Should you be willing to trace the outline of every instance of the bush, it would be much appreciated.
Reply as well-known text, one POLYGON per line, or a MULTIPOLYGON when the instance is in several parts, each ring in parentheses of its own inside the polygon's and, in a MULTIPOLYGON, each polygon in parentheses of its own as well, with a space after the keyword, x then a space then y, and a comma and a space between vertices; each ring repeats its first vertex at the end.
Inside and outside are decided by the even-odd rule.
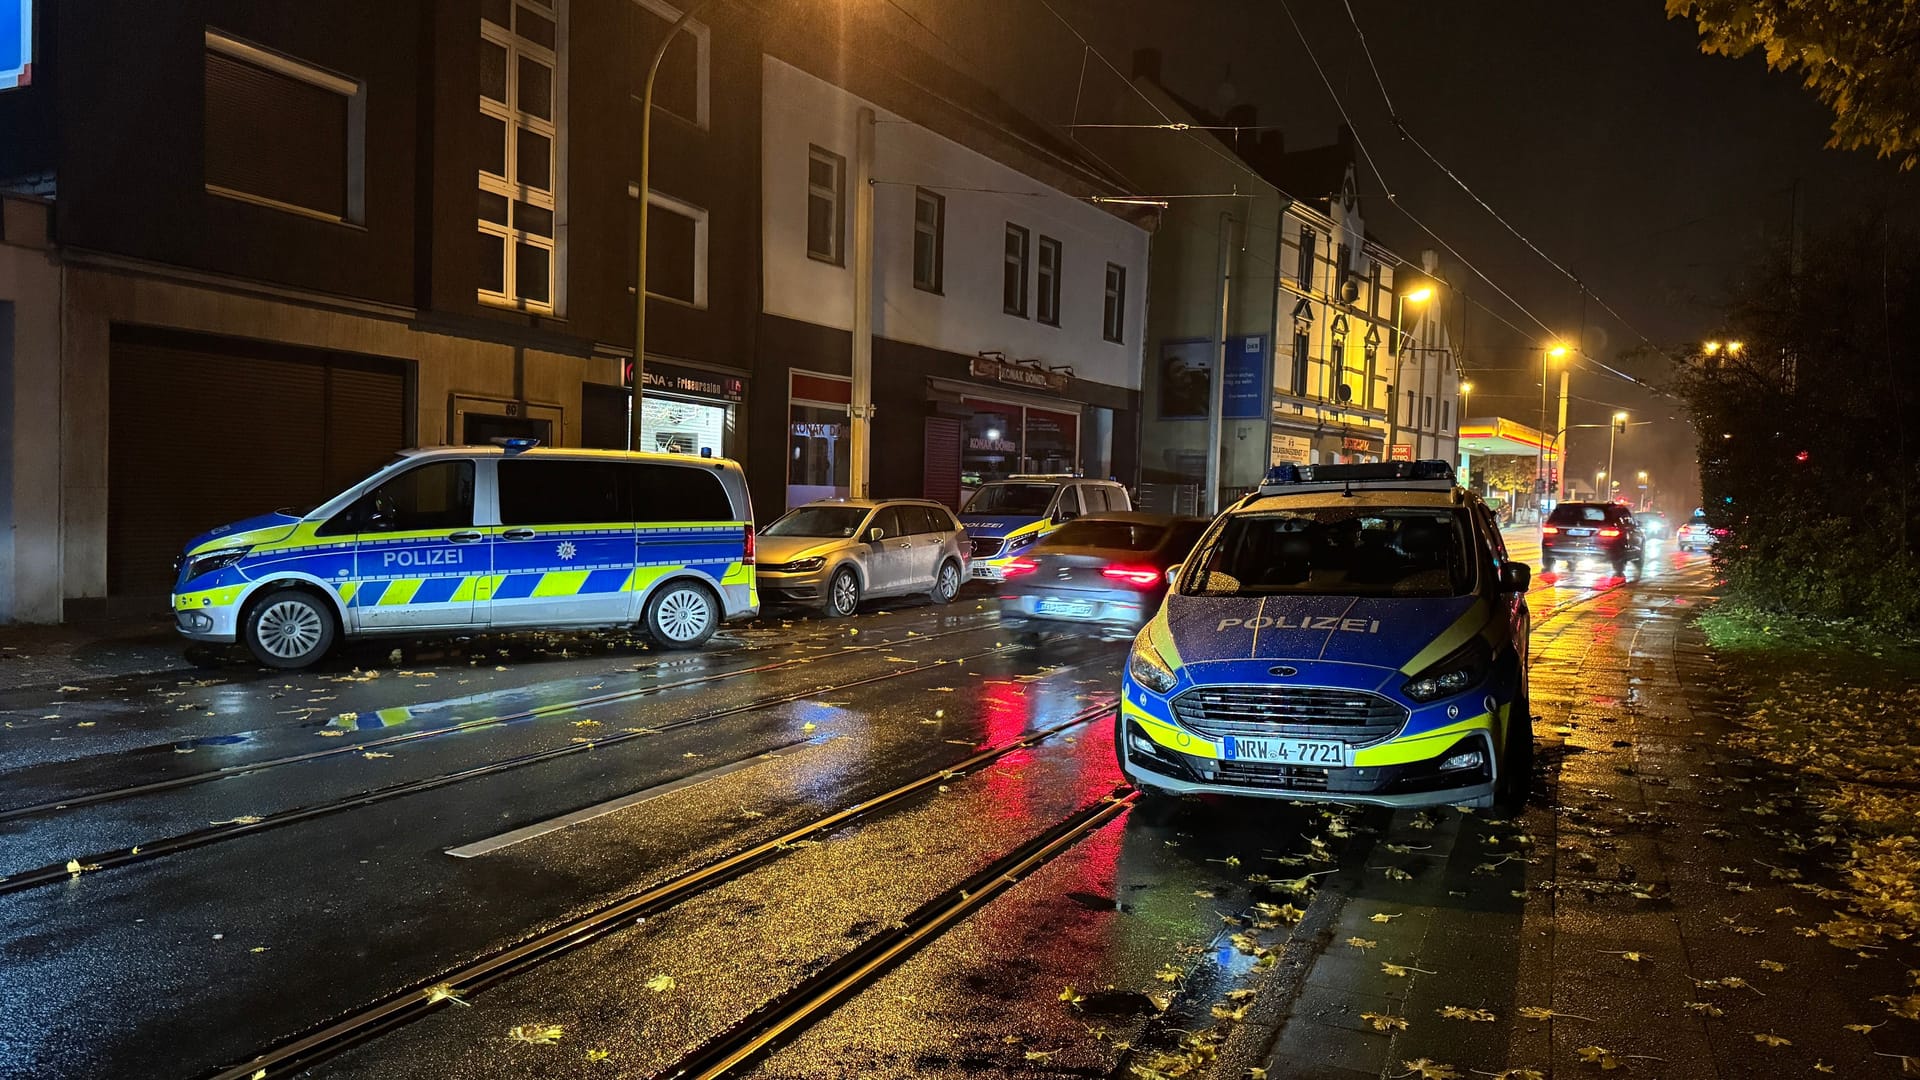
POLYGON ((1901 549, 1898 532, 1891 522, 1862 523, 1857 519, 1833 516, 1803 516, 1781 506, 1771 515, 1749 514, 1735 535, 1724 539, 1716 557, 1735 596, 1754 608, 1820 619, 1857 621, 1879 630, 1904 634, 1920 631, 1920 566, 1901 549))

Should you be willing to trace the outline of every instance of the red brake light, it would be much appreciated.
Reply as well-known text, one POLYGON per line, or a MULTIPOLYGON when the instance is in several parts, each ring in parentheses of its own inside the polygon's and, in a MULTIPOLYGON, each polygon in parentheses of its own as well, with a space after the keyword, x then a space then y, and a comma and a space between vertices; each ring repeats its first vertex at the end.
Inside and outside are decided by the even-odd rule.
POLYGON ((1037 569, 1037 563, 1028 559, 1015 559, 1006 564, 1004 571, 1004 578, 1011 578, 1022 574, 1029 573, 1037 569))
POLYGON ((1615 528, 1603 528, 1598 531, 1599 536, 1605 538, 1618 538, 1621 534, 1622 530, 1615 528))
POLYGON ((751 523, 747 523, 746 528, 742 565, 751 566, 755 564, 755 526, 751 523))
POLYGON ((1728 530, 1724 528, 1715 528, 1710 530, 1713 535, 1718 536, 1723 536, 1728 535, 1728 530))
POLYGON ((1145 588, 1153 586, 1163 579, 1163 572, 1151 566, 1130 566, 1122 564, 1114 564, 1103 568, 1102 573, 1104 577, 1123 581, 1136 587, 1145 588))
POLYGON ((1550 525, 1543 525, 1542 530, 1543 534, 1552 535, 1557 534, 1559 531, 1558 527, 1550 525))

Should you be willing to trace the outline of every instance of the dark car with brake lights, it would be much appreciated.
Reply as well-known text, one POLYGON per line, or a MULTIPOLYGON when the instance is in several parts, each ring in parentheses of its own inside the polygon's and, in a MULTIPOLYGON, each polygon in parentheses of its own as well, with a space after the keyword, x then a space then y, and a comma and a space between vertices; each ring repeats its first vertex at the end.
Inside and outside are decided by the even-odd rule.
POLYGON ((1570 568, 1582 559, 1610 564, 1617 574, 1624 574, 1628 563, 1643 564, 1645 536, 1630 510, 1617 504, 1592 502, 1562 502, 1553 509, 1541 527, 1541 571, 1549 573, 1556 565, 1565 564, 1570 568))
POLYGON ((1409 807, 1457 804, 1518 806, 1529 792, 1533 743, 1527 682, 1530 570, 1509 558, 1495 520, 1482 499, 1458 487, 1446 461, 1274 467, 1263 485, 1217 518, 1179 569, 1162 606, 1137 637, 1123 674, 1115 753, 1128 780, 1148 795, 1244 795, 1409 807))
POLYGON ((1167 569, 1183 561, 1209 523, 1201 518, 1134 512, 1089 515, 1071 521, 1004 565, 1001 601, 1001 624, 1030 639, 1052 629, 1091 632, 1108 639, 1129 640, 1158 609, 1167 589, 1167 569))

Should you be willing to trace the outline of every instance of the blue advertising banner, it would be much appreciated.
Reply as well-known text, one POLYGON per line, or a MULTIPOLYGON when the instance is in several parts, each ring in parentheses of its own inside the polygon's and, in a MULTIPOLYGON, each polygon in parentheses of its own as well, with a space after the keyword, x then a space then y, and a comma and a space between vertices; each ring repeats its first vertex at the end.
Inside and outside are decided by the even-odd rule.
POLYGON ((31 78, 32 40, 32 11, 34 0, 0 0, 0 91, 27 85, 31 78))
MULTIPOLYGON (((1212 374, 1217 346, 1214 341, 1202 339, 1163 342, 1159 370, 1159 415, 1161 419, 1205 419, 1208 413, 1212 374)), ((1227 419, 1259 419, 1265 417, 1265 379, 1267 335, 1253 335, 1228 338, 1222 415, 1227 419)))

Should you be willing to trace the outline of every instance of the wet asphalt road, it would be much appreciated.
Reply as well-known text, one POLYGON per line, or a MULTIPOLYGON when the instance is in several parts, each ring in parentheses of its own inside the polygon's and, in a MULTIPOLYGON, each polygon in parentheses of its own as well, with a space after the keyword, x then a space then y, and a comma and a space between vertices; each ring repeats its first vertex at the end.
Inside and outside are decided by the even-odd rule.
MULTIPOLYGON (((1386 1076, 1420 1056, 1470 1069, 1574 1069, 1581 1031, 1515 1019, 1521 1004, 1620 1019, 1621 1038, 1670 1049, 1700 1025, 1655 1038, 1647 987, 1619 983, 1617 948, 1673 958, 1701 928, 1672 912, 1575 910, 1557 890, 1556 850, 1618 808, 1629 779, 1597 751, 1652 745, 1652 736, 1606 741, 1578 759, 1586 727, 1654 716, 1694 728, 1674 651, 1685 611, 1712 587, 1704 559, 1659 553, 1638 578, 1580 572, 1536 581, 1534 699, 1543 744, 1539 805, 1520 820, 1272 804, 1126 805, 974 900, 958 891, 1074 817, 1122 796, 1107 717, 1125 647, 1063 639, 1025 648, 999 630, 990 598, 968 594, 951 607, 903 604, 840 623, 794 614, 730 632, 701 654, 669 654, 594 636, 360 645, 318 671, 286 676, 247 664, 0 692, 0 1077, 204 1077, 395 993, 420 992, 468 963, 920 778, 927 785, 858 819, 775 850, 750 869, 297 1072, 354 1077, 669 1076, 686 1055, 948 903, 976 904, 739 1069, 767 1077, 1046 1075, 1386 1076), (972 769, 940 775, 977 752, 1080 717, 1086 721, 972 769), (98 855, 104 866, 10 893, 6 877, 98 855), (1490 1010, 1493 1022, 1438 1020, 1442 1004, 1490 1010), (1580 768, 1589 793, 1568 799, 1563 774, 1580 768), (1408 1020, 1379 1032, 1362 1013, 1408 1020)), ((1734 1044, 1694 1048, 1698 1068, 1654 1064, 1660 1049, 1622 1048, 1641 1076, 1764 1075, 1716 1066, 1734 1044)), ((1646 853, 1627 869, 1648 878, 1670 853, 1646 853)), ((1663 888, 1677 895, 1690 871, 1672 869, 1663 888)))

